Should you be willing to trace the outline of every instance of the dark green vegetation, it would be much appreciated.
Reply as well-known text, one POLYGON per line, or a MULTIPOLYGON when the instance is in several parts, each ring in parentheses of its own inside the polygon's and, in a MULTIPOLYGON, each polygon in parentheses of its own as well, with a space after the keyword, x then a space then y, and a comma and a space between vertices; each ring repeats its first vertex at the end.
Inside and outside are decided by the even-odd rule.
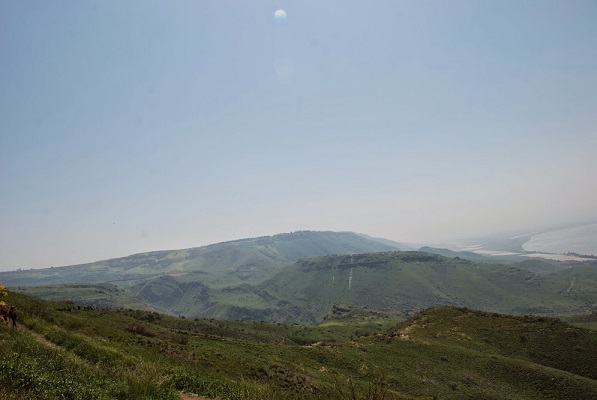
POLYGON ((597 333, 563 323, 553 318, 530 316, 508 316, 459 308, 437 307, 421 312, 406 320, 384 312, 342 305, 333 308, 327 320, 319 326, 275 323, 205 320, 166 316, 154 312, 127 310, 83 310, 59 311, 73 305, 53 303, 10 292, 10 302, 18 305, 21 326, 15 330, 0 324, 0 369, 6 378, 0 388, 0 399, 178 399, 183 391, 219 399, 463 399, 593 399, 597 397, 597 333))

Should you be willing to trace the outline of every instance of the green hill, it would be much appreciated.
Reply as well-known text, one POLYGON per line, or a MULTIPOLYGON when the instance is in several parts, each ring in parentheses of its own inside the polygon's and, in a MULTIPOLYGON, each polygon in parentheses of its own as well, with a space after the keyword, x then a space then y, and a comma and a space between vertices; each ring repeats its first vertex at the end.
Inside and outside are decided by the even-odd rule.
MULTIPOLYGON (((256 320, 313 323, 321 322, 330 311, 333 305, 341 303, 369 308, 395 310, 408 314, 437 305, 446 305, 475 308, 489 311, 520 314, 578 314, 597 309, 597 268, 593 265, 575 264, 564 268, 540 261, 506 265, 473 262, 460 258, 451 258, 423 252, 383 252, 374 253, 312 257, 278 265, 268 278, 255 282, 244 282, 232 273, 233 277, 225 280, 236 268, 221 264, 225 272, 213 272, 203 271, 171 273, 127 281, 116 281, 109 291, 103 286, 75 284, 70 285, 17 288, 31 294, 49 299, 70 299, 81 304, 96 304, 115 307, 142 308, 134 303, 144 304, 146 308, 177 315, 233 320, 256 320), (60 293, 58 297, 50 293, 60 293)), ((228 253, 223 251, 221 257, 234 258, 228 253)))
POLYGON ((247 284, 257 284, 270 278, 286 266, 301 258, 333 254, 344 254, 396 250, 395 244, 382 243, 374 239, 349 232, 322 232, 300 231, 291 233, 225 242, 197 248, 146 253, 120 258, 79 265, 41 269, 0 272, 0 281, 9 287, 47 299, 58 300, 71 299, 82 304, 111 305, 117 307, 147 307, 176 314, 197 315, 228 318, 257 318, 263 313, 253 314, 249 308, 254 305, 265 306, 264 301, 246 291, 247 284), (116 296, 94 296, 105 288, 104 283, 110 283, 128 294, 128 299, 123 292, 116 296), (97 288, 92 284, 101 284, 97 288))
POLYGON ((82 306, 94 306, 104 308, 132 308, 142 310, 151 310, 153 308, 134 297, 128 292, 108 283, 99 283, 97 284, 58 284, 56 285, 15 287, 14 290, 20 293, 27 294, 48 300, 66 302, 82 306))
POLYGON ((124 287, 134 285, 138 280, 164 276, 174 276, 180 281, 190 282, 199 281, 212 287, 224 287, 244 283, 254 283, 263 281, 277 272, 282 266, 303 258, 334 254, 346 254, 398 250, 398 247, 350 232, 324 232, 300 231, 292 233, 238 240, 189 249, 151 252, 86 264, 51 268, 0 272, 0 281, 9 286, 28 286, 69 283, 92 283, 115 282, 124 287))
POLYGON ((509 313, 578 313, 597 308, 597 268, 590 266, 572 267, 553 274, 535 273, 510 266, 476 263, 466 260, 419 252, 389 252, 342 256, 328 256, 301 260, 279 272, 275 277, 258 286, 254 292, 264 298, 276 298, 277 316, 285 320, 315 323, 321 320, 334 303, 345 303, 380 309, 395 309, 410 312, 437 305, 450 305, 509 313))
POLYGON ((437 305, 449 305, 509 313, 559 314, 580 313, 597 308, 597 267, 578 265, 547 274, 541 263, 536 272, 505 265, 471 262, 467 260, 420 252, 384 252, 348 255, 326 256, 303 259, 282 268, 271 278, 259 284, 253 285, 247 283, 223 288, 210 287, 199 282, 186 282, 177 277, 160 277, 144 281, 134 288, 136 298, 180 315, 235 320, 256 320, 317 323, 322 321, 334 305, 340 303, 377 309, 389 309, 409 313, 437 305))
MULTIPOLYGON (((492 257, 472 252, 462 251, 455 251, 443 248, 437 248, 426 246, 422 246, 424 247, 419 248, 419 251, 429 253, 441 255, 445 257, 454 258, 458 257, 464 259, 475 262, 496 263, 511 263, 510 258, 504 258, 492 257)), ((516 257, 519 259, 521 257, 516 257)))
POLYGON ((182 391, 215 399, 464 399, 593 399, 597 397, 597 332, 571 326, 553 318, 503 315, 450 307, 433 307, 405 320, 381 312, 378 319, 373 318, 377 311, 336 306, 341 319, 330 318, 320 325, 309 325, 190 319, 137 310, 73 309, 66 311, 65 306, 10 292, 9 299, 19 310, 19 325, 16 330, 0 323, 0 369, 7 378, 0 387, 0 398, 8 400, 99 399, 180 399, 182 391))

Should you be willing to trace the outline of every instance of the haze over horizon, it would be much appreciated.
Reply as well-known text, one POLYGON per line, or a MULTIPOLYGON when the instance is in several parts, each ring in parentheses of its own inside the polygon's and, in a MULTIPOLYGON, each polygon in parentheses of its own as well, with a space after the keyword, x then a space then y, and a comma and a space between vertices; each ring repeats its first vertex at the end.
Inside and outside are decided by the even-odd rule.
POLYGON ((188 248, 231 240, 301 230, 352 231, 402 242, 432 243, 469 237, 597 222, 597 3, 593 1, 425 1, 378 1, 374 5, 353 1, 271 1, 253 2, 208 0, 201 2, 34 1, 0 2, 0 270, 79 264, 149 251, 188 248))

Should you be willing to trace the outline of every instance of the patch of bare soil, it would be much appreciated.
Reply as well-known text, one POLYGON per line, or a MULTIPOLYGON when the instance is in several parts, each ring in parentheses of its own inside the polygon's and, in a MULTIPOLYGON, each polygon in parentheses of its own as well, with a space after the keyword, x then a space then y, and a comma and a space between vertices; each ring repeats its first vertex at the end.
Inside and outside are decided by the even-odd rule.
POLYGON ((208 397, 199 396, 195 394, 189 393, 181 393, 180 395, 180 399, 183 400, 213 400, 208 397))
MULTIPOLYGON (((21 324, 19 327, 25 330, 35 338, 38 342, 47 347, 54 349, 58 349, 60 347, 43 337, 44 336, 33 331, 27 327, 21 324)), ((181 400, 213 400, 206 397, 201 396, 189 393, 181 393, 180 396, 181 400)), ((1 395, 0 399, 3 398, 1 395)))
POLYGON ((46 347, 54 349, 59 349, 60 347, 55 344, 47 339, 42 335, 36 332, 35 332, 26 326, 22 324, 21 324, 17 326, 19 328, 26 331, 34 337, 37 342, 45 346, 46 347))
POLYGON ((181 393, 181 400, 211 400, 211 399, 204 397, 192 394, 186 393, 181 393))

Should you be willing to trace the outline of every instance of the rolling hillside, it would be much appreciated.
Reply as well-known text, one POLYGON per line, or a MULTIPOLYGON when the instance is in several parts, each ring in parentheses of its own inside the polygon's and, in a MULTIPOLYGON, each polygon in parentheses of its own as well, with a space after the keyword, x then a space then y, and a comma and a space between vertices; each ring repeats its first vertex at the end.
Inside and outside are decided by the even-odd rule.
POLYGON ((16 330, 0 323, 0 368, 8 377, 0 388, 0 398, 8 400, 99 399, 175 400, 191 393, 213 399, 369 399, 374 400, 415 399, 593 399, 597 397, 597 332, 569 325, 553 318, 530 316, 511 316, 450 307, 436 307, 420 312, 406 320, 372 310, 337 307, 342 319, 329 318, 320 325, 279 324, 178 318, 147 311, 94 309, 65 311, 65 305, 12 293, 8 297, 19 309, 19 325, 16 330))
POLYGON ((147 308, 169 313, 232 319, 273 319, 275 314, 266 311, 270 305, 258 296, 253 295, 254 286, 270 278, 286 266, 301 258, 333 254, 345 254, 397 250, 396 244, 349 232, 322 232, 301 231, 291 233, 232 241, 191 249, 151 252, 120 258, 79 265, 41 269, 0 272, 0 282, 17 290, 51 300, 67 300, 83 304, 93 304, 105 307, 147 308), (111 283, 111 288, 107 291, 105 283, 111 283))
POLYGON ((383 252, 351 255, 326 256, 302 259, 280 267, 277 273, 268 279, 256 284, 245 283, 227 286, 206 284, 201 279, 203 274, 168 274, 128 282, 125 288, 103 284, 76 284, 15 288, 29 294, 55 300, 69 300, 84 304, 132 308, 146 308, 177 315, 230 320, 256 320, 313 323, 321 322, 335 304, 341 303, 379 309, 391 309, 407 313, 411 313, 437 305, 472 307, 488 311, 521 314, 577 314, 597 309, 597 267, 581 264, 548 273, 543 264, 526 266, 536 268, 536 272, 510 265, 479 263, 422 252, 383 252))
POLYGON ((548 273, 542 268, 535 272, 509 265, 474 263, 467 260, 420 252, 383 252, 339 256, 326 256, 303 259, 282 268, 271 278, 254 286, 247 283, 222 288, 210 287, 198 281, 185 281, 179 277, 165 276, 142 281, 137 286, 130 288, 137 299, 163 310, 186 316, 234 320, 257 320, 314 323, 320 322, 335 304, 341 303, 379 309, 390 309, 410 313, 437 305, 447 305, 476 308, 491 311, 511 313, 558 314, 580 313, 597 309, 597 268, 590 265, 579 265, 548 273))
POLYGON ((133 285, 136 280, 162 276, 176 276, 178 280, 191 282, 198 281, 211 287, 221 287, 244 283, 253 283, 260 282, 272 276, 282 266, 303 258, 334 254, 346 254, 398 250, 398 247, 350 232, 324 232, 300 231, 292 233, 231 241, 190 249, 151 252, 86 264, 51 268, 0 272, 0 281, 9 286, 29 286, 65 283, 89 283, 120 282, 122 286, 133 285))
POLYGON ((461 258, 414 251, 387 251, 389 244, 351 233, 317 232, 296 232, 287 234, 228 242, 194 249, 150 253, 78 266, 1 273, 0 280, 16 290, 53 300, 63 300, 106 307, 145 309, 190 317, 241 320, 317 323, 322 321, 335 304, 344 303, 349 305, 411 313, 437 305, 469 307, 496 312, 546 314, 577 314, 597 309, 597 267, 590 263, 562 263, 531 260, 505 265, 471 261, 461 258))
POLYGON ((272 279, 258 286, 255 292, 263 298, 268 297, 277 298, 277 317, 288 321, 318 322, 335 303, 354 304, 372 308, 395 309, 410 312, 437 305, 452 305, 508 313, 574 313, 597 309, 597 267, 581 265, 552 274, 536 273, 509 266, 478 263, 421 252, 390 252, 343 256, 329 256, 302 260, 283 270, 272 279))

